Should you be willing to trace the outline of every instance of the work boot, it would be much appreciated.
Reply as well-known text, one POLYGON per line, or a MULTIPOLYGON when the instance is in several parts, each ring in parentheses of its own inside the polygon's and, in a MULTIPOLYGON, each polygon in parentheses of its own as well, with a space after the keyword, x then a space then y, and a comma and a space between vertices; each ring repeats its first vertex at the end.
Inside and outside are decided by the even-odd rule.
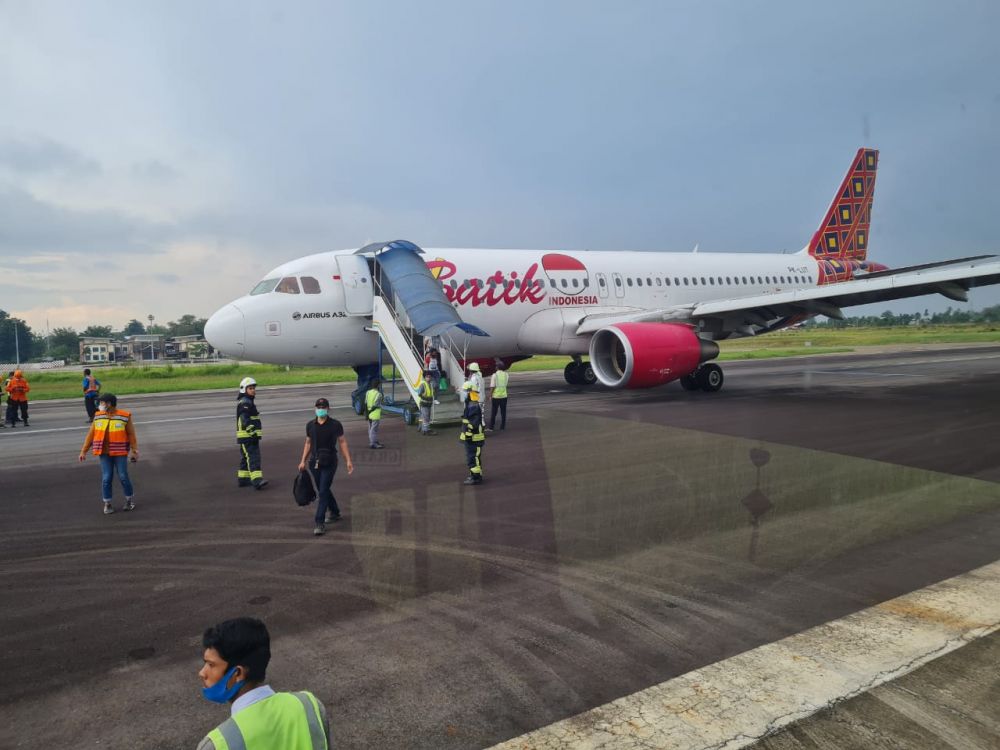
POLYGON ((341 521, 341 514, 334 514, 328 511, 325 518, 325 524, 331 524, 341 521))
POLYGON ((321 536, 325 534, 326 530, 325 525, 321 523, 315 526, 313 533, 316 536, 321 536))
POLYGON ((479 484, 481 480, 477 480, 474 476, 468 476, 463 482, 464 485, 472 485, 479 484))
POLYGON ((250 480, 244 479, 238 479, 238 487, 248 487, 252 486, 252 484, 250 480))
POLYGON ((110 501, 106 501, 108 502, 104 502, 104 506, 103 513, 107 515, 115 513, 115 511, 110 501))
POLYGON ((125 512, 127 512, 135 510, 135 506, 133 498, 126 498, 125 502, 122 509, 125 512))
POLYGON ((269 481, 262 479, 257 482, 253 483, 255 490, 261 490, 265 488, 269 483, 269 481))

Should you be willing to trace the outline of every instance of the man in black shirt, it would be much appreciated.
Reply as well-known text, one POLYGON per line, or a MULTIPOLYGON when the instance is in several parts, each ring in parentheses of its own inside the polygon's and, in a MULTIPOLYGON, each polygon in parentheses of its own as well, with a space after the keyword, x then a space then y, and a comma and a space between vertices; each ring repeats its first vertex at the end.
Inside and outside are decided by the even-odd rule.
POLYGON ((342 424, 338 421, 329 417, 329 403, 327 399, 321 398, 316 401, 315 408, 316 418, 306 425, 306 438, 302 456, 299 466, 299 471, 309 470, 315 482, 318 496, 315 518, 314 535, 319 536, 324 534, 326 530, 325 523, 332 523, 340 520, 340 510, 330 488, 338 466, 337 448, 343 455, 349 475, 353 473, 353 464, 342 424))

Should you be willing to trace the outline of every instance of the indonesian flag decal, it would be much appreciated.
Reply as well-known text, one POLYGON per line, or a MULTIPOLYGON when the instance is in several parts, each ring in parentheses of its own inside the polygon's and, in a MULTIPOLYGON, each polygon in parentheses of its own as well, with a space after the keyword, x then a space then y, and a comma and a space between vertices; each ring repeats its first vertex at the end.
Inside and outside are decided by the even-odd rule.
POLYGON ((552 253, 542 256, 542 268, 547 277, 556 284, 556 288, 562 291, 570 292, 575 290, 580 291, 589 287, 589 276, 586 266, 580 261, 570 256, 557 253, 552 253), (576 286, 572 283, 576 280, 576 286))

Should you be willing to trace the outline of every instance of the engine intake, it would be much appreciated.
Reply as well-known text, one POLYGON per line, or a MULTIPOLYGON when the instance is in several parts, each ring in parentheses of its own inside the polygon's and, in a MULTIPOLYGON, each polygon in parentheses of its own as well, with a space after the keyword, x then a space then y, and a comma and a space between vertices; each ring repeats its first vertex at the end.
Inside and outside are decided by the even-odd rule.
POLYGON ((599 381, 608 387, 633 389, 659 386, 692 373, 701 363, 719 356, 719 347, 715 342, 699 338, 690 326, 668 323, 620 323, 598 330, 592 337, 589 348, 590 362, 599 381))

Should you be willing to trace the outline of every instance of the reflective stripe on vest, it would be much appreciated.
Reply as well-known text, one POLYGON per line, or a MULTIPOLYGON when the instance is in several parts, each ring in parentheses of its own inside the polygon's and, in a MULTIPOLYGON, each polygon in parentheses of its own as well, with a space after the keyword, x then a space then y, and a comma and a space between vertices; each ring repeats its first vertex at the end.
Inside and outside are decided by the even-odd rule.
POLYGON ((217 750, 278 750, 275 741, 280 740, 280 750, 329 750, 316 698, 307 692, 293 693, 277 693, 242 710, 207 735, 217 750), (302 723, 303 711, 306 722, 302 723))
POLYGON ((95 378, 91 376, 88 376, 88 385, 86 389, 85 388, 85 393, 89 394, 91 393, 95 393, 99 391, 99 387, 95 378))
POLYGON ((509 380, 509 373, 503 370, 499 370, 495 373, 496 383, 493 394, 493 398, 507 398, 507 387, 509 380))
POLYGON ((131 416, 130 412, 124 411, 116 411, 111 415, 104 411, 100 411, 95 415, 94 424, 94 439, 92 449, 94 455, 103 455, 105 446, 107 444, 107 455, 114 456, 127 456, 130 446, 127 425, 131 416))
POLYGON ((433 388, 430 383, 423 379, 419 387, 418 392, 422 406, 429 406, 433 405, 433 400, 434 393, 433 388))
POLYGON ((237 438, 258 438, 262 437, 262 425, 260 415, 247 417, 254 428, 254 432, 248 432, 247 430, 243 429, 241 420, 239 416, 237 416, 237 438))

